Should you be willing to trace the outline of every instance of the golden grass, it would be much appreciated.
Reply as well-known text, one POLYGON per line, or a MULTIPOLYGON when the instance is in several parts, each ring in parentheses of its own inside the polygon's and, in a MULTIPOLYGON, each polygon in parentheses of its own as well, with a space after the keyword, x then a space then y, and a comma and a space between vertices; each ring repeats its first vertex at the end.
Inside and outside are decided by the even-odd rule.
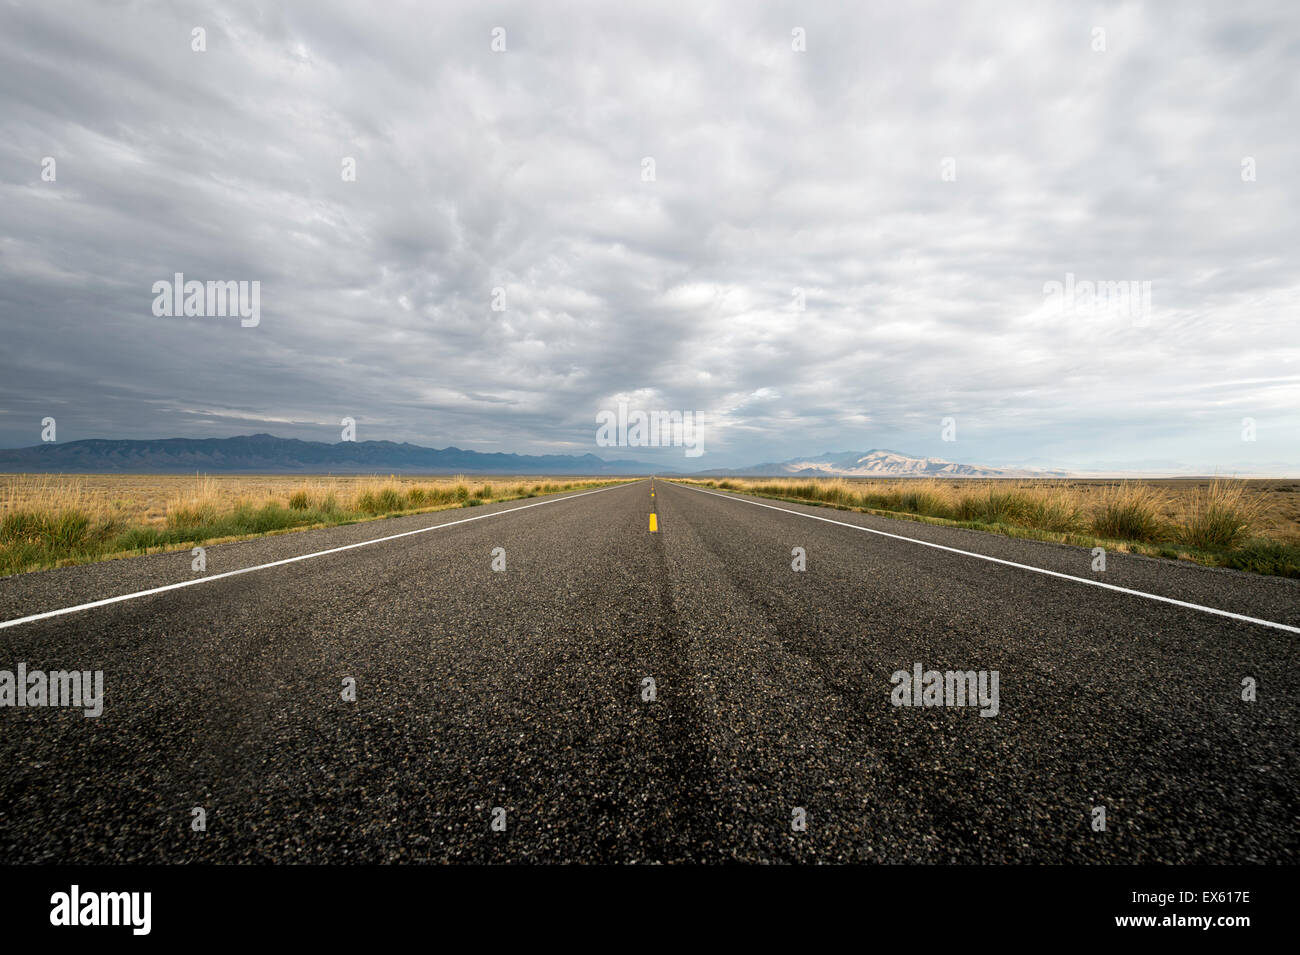
POLYGON ((842 505, 901 511, 966 520, 994 517, 1019 518, 1065 530, 1086 526, 1101 513, 1134 512, 1152 515, 1165 531, 1185 524, 1212 502, 1231 502, 1234 508, 1248 510, 1253 530, 1266 536, 1300 541, 1300 480, 1163 479, 1159 480, 1061 479, 982 480, 974 479, 877 479, 729 478, 711 482, 716 487, 842 505))
POLYGON ((0 499, 0 515, 18 511, 33 510, 43 512, 59 512, 71 510, 80 510, 92 516, 104 514, 110 510, 107 496, 103 488, 89 486, 75 478, 66 478, 44 475, 12 475, 9 480, 0 479, 0 485, 3 489, 0 499))
POLYGON ((1192 546, 1232 548, 1245 540, 1260 526, 1264 505, 1261 499, 1252 495, 1241 482, 1216 480, 1207 487, 1197 488, 1184 503, 1182 517, 1179 527, 1181 540, 1192 546))
POLYGON ((1093 496, 1091 529, 1098 537, 1122 540, 1151 541, 1170 536, 1167 527, 1169 521, 1165 516, 1169 511, 1170 503, 1166 495, 1152 486, 1130 481, 1125 481, 1103 488, 1093 496))
POLYGON ((1300 482, 1284 480, 1171 479, 1164 480, 1028 479, 1023 480, 730 478, 718 481, 685 481, 778 498, 880 512, 922 520, 956 522, 979 529, 1087 545, 1095 543, 1162 556, 1176 556, 1214 564, 1295 576, 1300 575, 1300 482))
POLYGON ((574 478, 518 479, 472 480, 464 476, 435 477, 208 475, 182 476, 134 475, 80 475, 72 476, 0 475, 0 574, 100 559, 125 553, 141 553, 205 541, 249 537, 269 533, 518 498, 615 482, 607 480, 574 478))
POLYGON ((503 478, 471 479, 465 476, 400 476, 184 475, 81 475, 59 476, 1 474, 0 479, 0 515, 17 511, 56 512, 76 508, 95 516, 111 516, 132 524, 163 525, 181 523, 184 515, 222 514, 243 506, 258 507, 272 502, 299 509, 359 510, 362 499, 393 501, 401 497, 407 510, 426 499, 431 507, 449 493, 456 501, 507 499, 533 493, 552 493, 575 478, 503 478))

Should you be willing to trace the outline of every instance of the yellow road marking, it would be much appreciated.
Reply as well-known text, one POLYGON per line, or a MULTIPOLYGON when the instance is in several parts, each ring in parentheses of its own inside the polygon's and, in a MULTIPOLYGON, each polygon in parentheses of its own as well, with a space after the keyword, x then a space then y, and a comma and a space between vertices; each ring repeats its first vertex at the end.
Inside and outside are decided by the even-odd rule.
POLYGON ((649 532, 657 532, 657 521, 656 514, 652 512, 649 516, 649 532))

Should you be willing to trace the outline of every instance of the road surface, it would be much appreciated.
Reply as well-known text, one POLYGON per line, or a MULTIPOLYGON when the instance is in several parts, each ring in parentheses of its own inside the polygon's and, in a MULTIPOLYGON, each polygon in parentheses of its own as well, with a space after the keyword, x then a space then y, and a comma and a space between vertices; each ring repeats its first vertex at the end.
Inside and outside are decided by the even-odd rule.
POLYGON ((0 593, 0 669, 104 671, 103 716, 53 708, 0 708, 0 857, 7 862, 769 861, 956 862, 1294 862, 1300 859, 1300 766, 1297 761, 1300 582, 1115 554, 1098 573, 1087 550, 645 481, 598 490, 212 546, 202 575, 185 551, 2 579, 0 593), (998 672, 997 716, 973 706, 895 706, 892 674, 922 669, 998 672), (1243 680, 1254 681, 1258 698, 1243 701, 1243 680))

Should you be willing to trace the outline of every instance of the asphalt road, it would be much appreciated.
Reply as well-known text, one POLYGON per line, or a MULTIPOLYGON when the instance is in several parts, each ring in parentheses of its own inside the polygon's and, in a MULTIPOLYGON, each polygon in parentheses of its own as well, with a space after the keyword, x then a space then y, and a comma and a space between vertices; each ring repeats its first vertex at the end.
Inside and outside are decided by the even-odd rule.
POLYGON ((52 708, 0 708, 0 858, 7 862, 754 861, 979 862, 1296 862, 1300 858, 1299 633, 830 523, 820 517, 1299 628, 1300 582, 1111 554, 1104 574, 1092 571, 1089 551, 829 510, 712 494, 655 480, 585 492, 209 547, 207 575, 192 573, 188 551, 0 579, 0 619, 5 621, 423 528, 437 529, 0 629, 0 668, 104 670, 104 715, 52 708), (923 669, 998 672, 998 715, 969 706, 895 707, 891 673, 923 669), (1257 680, 1257 700, 1242 700, 1242 679, 1257 680), (1093 831, 1094 807, 1106 806, 1106 831, 1093 831), (206 810, 206 832, 192 831, 193 808, 206 810), (792 570, 792 548, 805 548, 806 571, 792 570), (356 703, 341 699, 344 679, 356 680, 356 703), (491 569, 496 547, 505 548, 506 570, 491 569))

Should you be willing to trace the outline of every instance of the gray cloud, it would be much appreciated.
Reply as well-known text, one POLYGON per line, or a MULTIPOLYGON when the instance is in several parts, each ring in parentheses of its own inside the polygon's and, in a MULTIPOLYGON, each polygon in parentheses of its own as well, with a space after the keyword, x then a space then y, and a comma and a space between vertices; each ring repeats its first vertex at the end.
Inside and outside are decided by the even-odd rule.
POLYGON ((709 421, 702 467, 877 446, 977 463, 1300 471, 1300 372, 1297 189, 1300 14, 1282 1, 1223 4, 905 4, 888 10, 799 4, 446 4, 120 5, 15 3, 0 9, 0 444, 36 444, 42 416, 58 418, 60 439, 251 433, 335 440, 342 415, 358 419, 360 437, 522 452, 595 451, 595 413, 625 397, 648 407, 698 410, 709 421), (154 317, 151 286, 178 271, 190 278, 260 280, 263 322, 154 317), (1055 313, 1043 288, 1069 273, 1081 280, 1151 282, 1151 315, 1055 313), (958 419, 958 443, 940 441, 941 417, 958 419), (190 50, 190 30, 207 29, 207 53, 190 50), (489 50, 494 26, 506 28, 507 52, 489 50), (1258 441, 1240 441, 1242 418, 1257 420, 1258 441), (57 181, 40 180, 44 156, 57 159, 57 181), (793 27, 806 29, 807 52, 791 51, 793 27), (339 176, 345 156, 357 159, 357 182, 339 176), (1255 159, 1258 181, 1242 182, 1241 161, 1255 159), (491 311, 492 288, 505 288, 506 311, 491 311), (940 179, 943 157, 956 160, 956 181, 940 179), (655 158, 656 181, 640 181, 645 156, 655 158), (1091 49, 1096 28, 1105 29, 1106 51, 1091 49))

